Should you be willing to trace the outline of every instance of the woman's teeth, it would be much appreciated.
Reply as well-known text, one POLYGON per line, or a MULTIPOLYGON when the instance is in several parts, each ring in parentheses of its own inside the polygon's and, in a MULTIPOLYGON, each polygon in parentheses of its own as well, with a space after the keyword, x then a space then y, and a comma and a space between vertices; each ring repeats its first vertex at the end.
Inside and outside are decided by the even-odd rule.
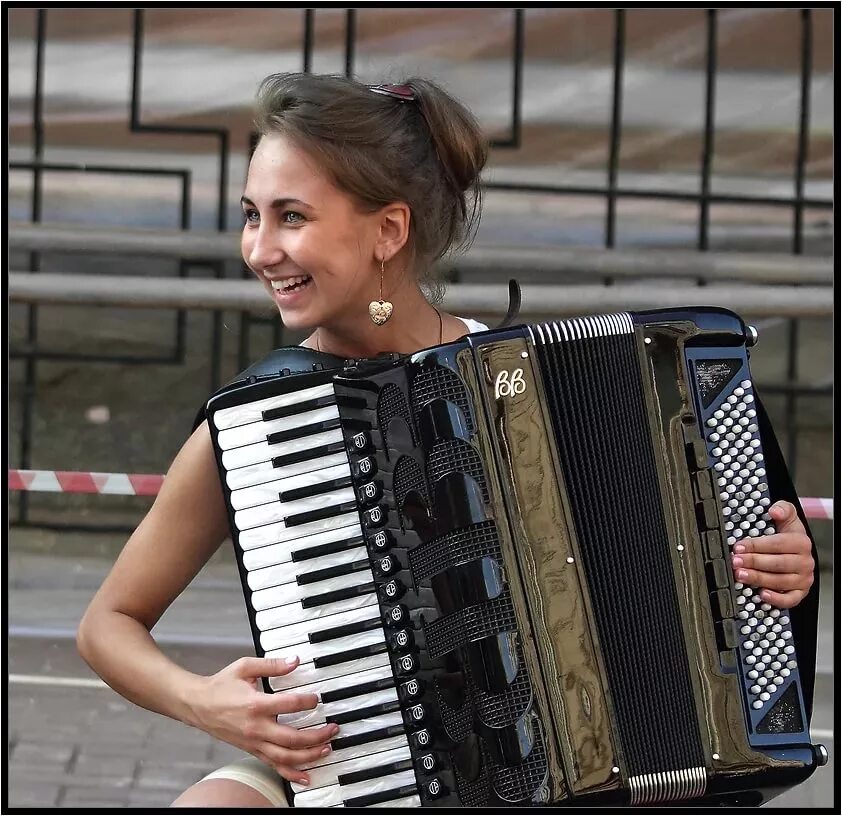
POLYGON ((298 276, 280 280, 272 280, 271 283, 273 289, 277 291, 287 291, 298 287, 310 281, 312 277, 308 276, 298 276))

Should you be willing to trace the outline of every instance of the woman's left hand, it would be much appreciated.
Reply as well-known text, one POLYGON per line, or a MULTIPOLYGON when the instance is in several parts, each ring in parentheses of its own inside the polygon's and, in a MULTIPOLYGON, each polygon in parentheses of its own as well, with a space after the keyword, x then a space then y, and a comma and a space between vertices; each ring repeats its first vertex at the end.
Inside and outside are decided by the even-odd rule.
POLYGON ((793 504, 779 500, 768 509, 775 526, 776 534, 742 539, 734 545, 732 563, 737 581, 747 585, 761 588, 760 598, 775 607, 787 609, 796 606, 807 595, 814 580, 814 560, 812 556, 812 544, 793 504))

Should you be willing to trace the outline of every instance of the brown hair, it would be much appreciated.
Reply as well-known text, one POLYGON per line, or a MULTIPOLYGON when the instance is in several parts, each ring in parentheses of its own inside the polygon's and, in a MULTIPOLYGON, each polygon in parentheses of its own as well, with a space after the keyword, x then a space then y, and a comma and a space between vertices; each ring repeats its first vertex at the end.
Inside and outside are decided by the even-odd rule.
POLYGON ((415 76, 398 83, 410 88, 415 99, 407 102, 371 91, 370 87, 343 76, 283 73, 268 76, 261 84, 257 96, 256 127, 260 135, 279 133, 290 138, 298 147, 313 156, 342 190, 356 197, 362 206, 374 210, 396 201, 406 202, 411 210, 409 250, 420 277, 426 278, 433 263, 454 248, 464 248, 472 241, 479 219, 481 203, 479 176, 487 157, 487 143, 475 118, 466 108, 435 83, 415 76))

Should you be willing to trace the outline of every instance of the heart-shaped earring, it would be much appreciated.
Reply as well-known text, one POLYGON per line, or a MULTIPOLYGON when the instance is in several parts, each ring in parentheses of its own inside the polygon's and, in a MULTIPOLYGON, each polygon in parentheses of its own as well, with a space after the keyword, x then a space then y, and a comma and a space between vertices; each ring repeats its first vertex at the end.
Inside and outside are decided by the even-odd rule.
POLYGON ((369 314, 373 323, 377 325, 382 325, 390 319, 393 311, 393 303, 383 300, 383 290, 384 262, 381 258, 380 281, 380 296, 379 300, 373 300, 369 305, 369 314))

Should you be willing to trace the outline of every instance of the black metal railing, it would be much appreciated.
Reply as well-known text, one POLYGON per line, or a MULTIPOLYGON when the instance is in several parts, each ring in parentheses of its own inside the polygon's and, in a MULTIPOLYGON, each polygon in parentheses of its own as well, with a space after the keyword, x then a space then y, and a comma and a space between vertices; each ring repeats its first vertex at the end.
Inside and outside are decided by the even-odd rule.
MULTIPOLYGON (((810 92, 813 58, 813 10, 805 9, 792 11, 800 26, 800 94, 797 145, 794 170, 794 193, 793 197, 714 193, 711 188, 716 134, 716 101, 718 26, 720 12, 714 9, 705 11, 704 111, 698 192, 631 188, 620 185, 624 87, 627 41, 627 10, 617 9, 613 12, 612 85, 605 186, 543 184, 499 182, 483 184, 490 191, 594 197, 605 200, 604 247, 616 248, 619 201, 633 199, 693 204, 697 205, 696 246, 702 253, 710 248, 711 205, 724 204, 792 209, 792 255, 803 254, 805 213, 809 211, 831 212, 833 201, 805 194, 810 131, 810 92)), ((32 160, 12 162, 11 171, 32 173, 30 217, 34 223, 43 220, 44 174, 73 172, 171 177, 181 180, 180 228, 190 229, 191 170, 46 162, 44 158, 44 53, 48 30, 48 9, 35 10, 34 88, 32 98, 32 160)), ((129 127, 130 133, 153 133, 176 138, 199 137, 217 140, 218 180, 215 205, 215 228, 223 232, 227 227, 231 133, 227 127, 172 125, 145 121, 142 115, 145 9, 133 10, 131 41, 132 52, 129 127)), ((105 355, 87 355, 41 348, 38 341, 38 310, 33 304, 26 311, 26 344, 11 351, 11 356, 24 362, 21 434, 17 467, 31 468, 32 426, 38 360, 104 361, 105 355)), ((796 462, 798 396, 802 395, 830 395, 832 387, 798 384, 799 326, 797 320, 788 320, 786 382, 765 390, 785 395, 786 456, 792 469, 796 462)), ((521 149, 527 10, 512 8, 511 117, 507 135, 489 140, 493 150, 521 149)), ((175 338, 172 352, 162 357, 121 355, 106 359, 128 365, 179 364, 184 360, 186 314, 179 310, 175 316, 175 338)), ((272 343, 281 345, 284 333, 279 321, 262 319, 240 312, 237 359, 242 368, 252 359, 252 325, 272 325, 272 343)), ((346 9, 344 20, 344 73, 349 76, 355 75, 360 17, 365 9, 346 9)), ((212 320, 209 381, 211 391, 221 383, 222 312, 216 312, 212 320)), ((316 34, 316 9, 303 9, 302 70, 312 71, 316 34)), ((224 262, 181 262, 177 274, 187 277, 190 267, 204 267, 218 278, 226 275, 224 262)), ((17 524, 28 523, 28 501, 25 493, 19 500, 17 524)), ((29 269, 35 273, 41 268, 41 256, 30 252, 29 269)), ((249 156, 255 145, 253 133, 244 149, 249 156)), ((244 264, 239 273, 249 274, 244 264)))

